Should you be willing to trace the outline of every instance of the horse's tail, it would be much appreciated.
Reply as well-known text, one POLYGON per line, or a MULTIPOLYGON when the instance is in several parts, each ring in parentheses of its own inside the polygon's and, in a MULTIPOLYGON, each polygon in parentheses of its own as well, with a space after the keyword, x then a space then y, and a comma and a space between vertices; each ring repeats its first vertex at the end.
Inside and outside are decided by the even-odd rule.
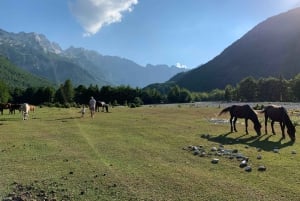
POLYGON ((219 114, 219 116, 230 111, 232 107, 233 106, 229 106, 229 107, 223 109, 219 114))

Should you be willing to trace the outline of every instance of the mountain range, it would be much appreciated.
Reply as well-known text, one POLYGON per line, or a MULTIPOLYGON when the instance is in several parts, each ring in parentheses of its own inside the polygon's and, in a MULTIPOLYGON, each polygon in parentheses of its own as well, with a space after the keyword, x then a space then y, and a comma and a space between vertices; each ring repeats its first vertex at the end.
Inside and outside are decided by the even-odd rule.
MULTIPOLYGON (((0 55, 2 55, 5 63, 11 62, 14 69, 19 68, 27 72, 39 77, 40 80, 47 80, 55 84, 59 84, 69 79, 76 85, 80 84, 84 85, 97 84, 98 86, 109 85, 128 85, 132 87, 144 87, 151 84, 156 83, 176 84, 191 91, 209 91, 217 88, 224 89, 228 84, 235 85, 244 78, 250 76, 255 78, 266 77, 281 77, 287 79, 292 78, 300 72, 300 7, 287 12, 271 17, 260 23, 239 39, 226 48, 223 52, 205 64, 193 69, 189 70, 178 68, 174 66, 160 65, 153 65, 141 66, 127 59, 115 56, 105 56, 95 51, 72 47, 64 50, 57 43, 51 42, 44 35, 35 33, 10 33, 0 29, 0 55)), ((7 72, 7 68, 2 72, 7 72)))
POLYGON ((105 56, 95 51, 81 48, 70 47, 64 51, 56 42, 50 42, 43 34, 31 33, 11 33, 0 29, 0 54, 9 60, 14 65, 34 75, 38 76, 42 79, 46 79, 55 84, 63 83, 67 79, 71 80, 74 85, 84 85, 97 84, 98 86, 109 85, 115 86, 122 85, 128 85, 132 87, 143 87, 153 83, 160 83, 166 81, 176 74, 184 71, 185 69, 164 65, 153 65, 141 66, 130 60, 115 56, 105 56))
POLYGON ((209 91, 216 88, 223 89, 229 84, 234 85, 247 76, 251 76, 255 78, 266 77, 282 77, 286 79, 292 78, 300 72, 300 7, 287 12, 271 17, 260 23, 227 48, 220 54, 205 64, 186 72, 180 73, 171 78, 169 81, 174 82, 180 86, 188 89, 192 91, 209 91))

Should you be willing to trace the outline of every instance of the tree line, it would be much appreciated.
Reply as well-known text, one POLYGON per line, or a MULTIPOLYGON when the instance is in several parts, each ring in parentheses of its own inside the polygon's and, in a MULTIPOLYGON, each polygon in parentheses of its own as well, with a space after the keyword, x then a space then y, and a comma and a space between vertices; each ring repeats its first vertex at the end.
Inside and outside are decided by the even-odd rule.
POLYGON ((277 78, 272 77, 256 79, 250 76, 245 78, 234 86, 228 85, 223 89, 215 89, 209 92, 192 92, 173 83, 154 84, 144 88, 133 88, 129 86, 103 86, 100 88, 96 85, 85 86, 81 85, 74 87, 71 81, 67 80, 58 87, 46 86, 48 87, 29 87, 25 89, 16 88, 10 89, 4 82, 0 82, 0 102, 22 103, 27 102, 31 104, 40 105, 69 106, 76 105, 87 104, 92 95, 96 100, 103 101, 112 105, 123 105, 138 106, 144 104, 177 103, 184 103, 200 101, 248 101, 252 102, 259 101, 272 101, 295 102, 300 100, 300 73, 293 78, 288 80, 281 77, 277 78))

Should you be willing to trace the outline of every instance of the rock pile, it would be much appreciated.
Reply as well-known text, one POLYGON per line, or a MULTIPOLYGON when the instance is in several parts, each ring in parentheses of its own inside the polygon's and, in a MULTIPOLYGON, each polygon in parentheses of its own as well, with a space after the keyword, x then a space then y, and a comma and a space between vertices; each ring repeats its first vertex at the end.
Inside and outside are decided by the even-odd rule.
MULTIPOLYGON (((219 157, 220 158, 226 158, 231 160, 236 159, 239 163, 239 167, 244 169, 247 173, 252 171, 252 168, 250 164, 249 166, 249 157, 246 156, 237 149, 225 149, 224 145, 220 144, 219 146, 205 147, 203 145, 199 145, 195 146, 196 145, 190 145, 182 149, 191 152, 193 155, 201 157, 210 157, 211 159, 211 163, 214 164, 218 164, 220 161, 219 157)), ((259 171, 266 171, 266 167, 264 165, 260 165, 257 169, 259 171)), ((262 158, 261 154, 257 155, 257 160, 261 160, 262 158)), ((261 149, 257 149, 258 152, 261 152, 261 149)), ((274 153, 278 153, 279 149, 277 150, 278 151, 274 153)), ((247 148, 249 147, 244 147, 247 148)))

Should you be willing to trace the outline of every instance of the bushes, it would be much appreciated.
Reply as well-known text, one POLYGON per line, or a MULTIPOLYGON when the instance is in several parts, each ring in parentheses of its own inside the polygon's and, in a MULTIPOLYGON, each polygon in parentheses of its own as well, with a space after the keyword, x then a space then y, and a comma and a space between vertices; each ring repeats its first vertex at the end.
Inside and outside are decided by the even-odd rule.
POLYGON ((47 107, 51 107, 66 108, 72 108, 70 107, 80 108, 81 106, 81 105, 74 102, 70 103, 62 103, 56 102, 54 103, 46 102, 42 104, 41 107, 45 106, 47 107))

